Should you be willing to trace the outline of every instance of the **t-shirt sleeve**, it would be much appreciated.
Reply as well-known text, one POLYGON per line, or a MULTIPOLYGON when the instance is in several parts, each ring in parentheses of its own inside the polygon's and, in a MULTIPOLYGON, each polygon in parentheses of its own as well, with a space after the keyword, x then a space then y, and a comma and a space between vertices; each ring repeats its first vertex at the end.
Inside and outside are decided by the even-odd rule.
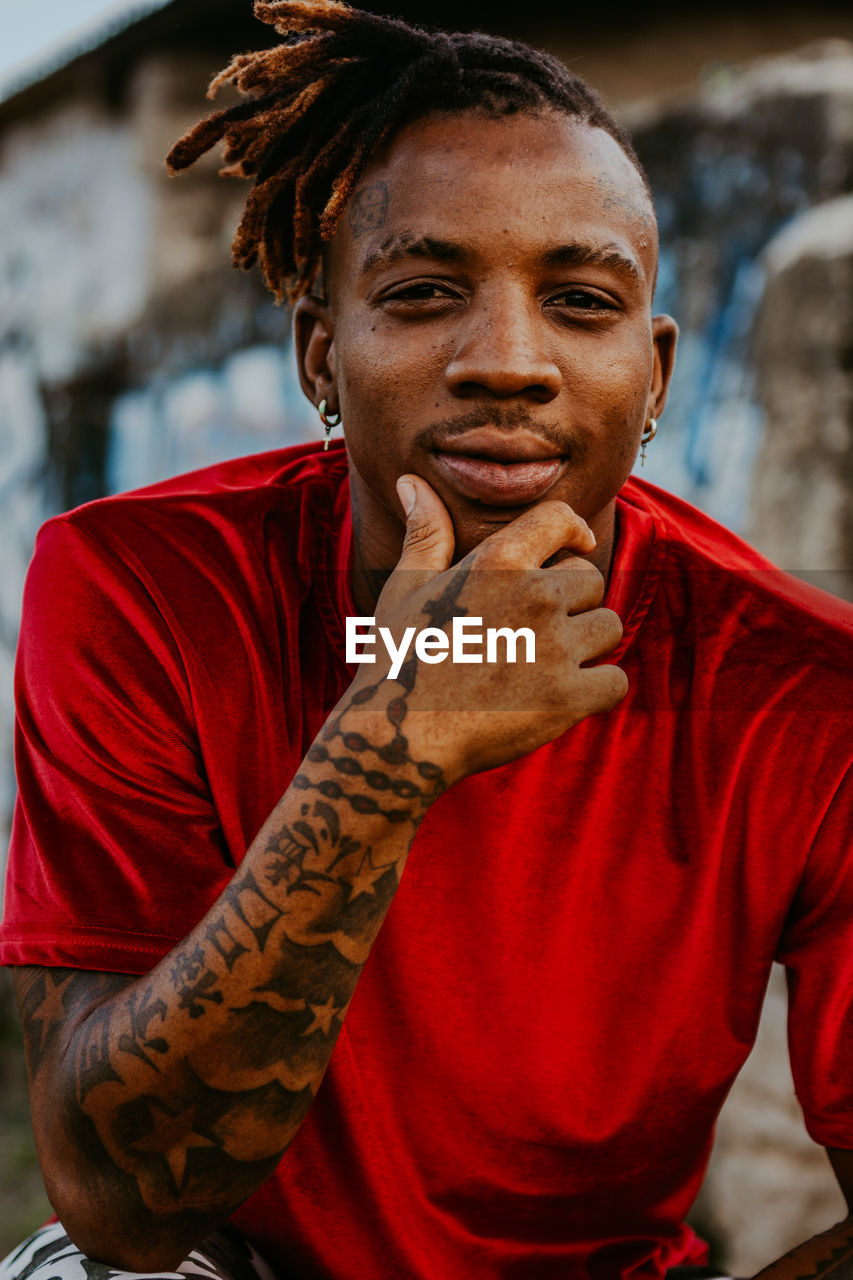
POLYGON ((778 958, 787 968, 789 995, 789 1045, 794 1082, 809 1134, 821 1145, 853 1150, 853 771, 849 771, 833 798, 823 819, 785 931, 778 958))
POLYGON ((187 932, 234 874, 205 777, 185 671, 164 603, 133 567, 133 558, 68 518, 58 518, 42 529, 27 579, 16 669, 16 763, 18 786, 0 940, 0 963, 41 964, 146 973, 187 932))

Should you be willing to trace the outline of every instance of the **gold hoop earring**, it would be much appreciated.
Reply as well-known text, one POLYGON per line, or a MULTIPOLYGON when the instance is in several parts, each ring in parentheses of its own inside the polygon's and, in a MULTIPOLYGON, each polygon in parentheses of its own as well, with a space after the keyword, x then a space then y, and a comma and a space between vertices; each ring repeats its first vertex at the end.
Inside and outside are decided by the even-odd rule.
POLYGON ((324 427, 325 440, 324 441, 324 451, 328 451, 331 430, 341 424, 341 416, 340 412, 329 412, 327 399, 323 398, 318 407, 318 412, 324 427))
POLYGON ((657 433, 658 427, 657 421, 653 416, 649 420, 649 424, 641 439, 641 468, 644 464, 646 455, 646 447, 654 438, 657 433))

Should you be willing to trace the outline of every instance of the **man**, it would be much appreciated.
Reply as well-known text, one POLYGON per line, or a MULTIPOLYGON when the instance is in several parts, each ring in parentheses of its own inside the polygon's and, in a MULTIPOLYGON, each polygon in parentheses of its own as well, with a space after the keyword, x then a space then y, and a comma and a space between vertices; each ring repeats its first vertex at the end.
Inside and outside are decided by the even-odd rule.
MULTIPOLYGON (((808 1123, 852 1197, 850 742, 838 710, 850 704, 850 610, 786 579, 696 511, 628 478, 639 445, 654 434, 674 362, 675 324, 651 313, 657 253, 651 197, 629 142, 587 88, 550 58, 490 37, 430 34, 321 0, 258 6, 286 38, 275 50, 239 57, 219 80, 236 78, 248 101, 199 125, 171 154, 179 169, 224 135, 230 169, 257 177, 234 248, 238 262, 260 260, 274 292, 292 294, 302 383, 328 427, 342 417, 347 449, 307 447, 230 464, 62 516, 44 529, 29 581, 20 670, 20 791, 2 946, 16 977, 29 1054, 36 1131, 46 1182, 63 1226, 25 1246, 8 1275, 100 1275, 92 1260, 146 1272, 176 1269, 262 1267, 250 1245, 283 1277, 657 1277, 706 1255, 683 1220, 701 1181, 719 1105, 749 1050, 774 956, 791 971, 791 1061, 808 1123), (468 634, 528 630, 536 659, 512 662, 505 633, 492 653, 449 639, 461 621, 468 634), (366 662, 345 664, 347 620, 358 619, 366 662)), ((851 1219, 768 1270, 778 1278, 853 1269, 851 1219)))

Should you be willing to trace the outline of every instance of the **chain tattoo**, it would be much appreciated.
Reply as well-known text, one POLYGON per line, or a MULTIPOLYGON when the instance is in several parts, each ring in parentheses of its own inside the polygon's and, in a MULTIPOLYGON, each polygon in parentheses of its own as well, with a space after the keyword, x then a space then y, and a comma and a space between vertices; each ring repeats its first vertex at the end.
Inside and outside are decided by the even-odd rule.
MULTIPOLYGON (((439 764, 414 757, 405 728, 419 661, 411 654, 394 681, 382 679, 353 693, 313 743, 269 827, 198 927, 145 978, 71 970, 21 969, 17 983, 37 1106, 73 1136, 83 1182, 107 1203, 125 1202, 132 1186, 137 1223, 218 1222, 272 1171, 311 1105, 362 969, 394 893, 418 825, 447 784, 439 764), (363 707, 384 701, 385 733, 364 729, 363 707), (73 1073, 67 1089, 58 1087, 69 1064, 73 1073)), ((457 602, 469 571, 459 567, 441 593, 422 607, 433 626, 444 626, 465 611, 457 602)))

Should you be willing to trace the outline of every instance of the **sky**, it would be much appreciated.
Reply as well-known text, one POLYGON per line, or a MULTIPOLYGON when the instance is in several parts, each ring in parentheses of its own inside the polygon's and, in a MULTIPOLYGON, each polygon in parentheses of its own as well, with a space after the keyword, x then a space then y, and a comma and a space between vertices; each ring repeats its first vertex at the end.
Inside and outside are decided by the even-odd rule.
POLYGON ((27 0, 0 0, 0 93, 26 75, 29 70, 48 65, 60 56, 67 47, 82 42, 111 22, 126 15, 144 12, 158 7, 167 0, 27 0))

